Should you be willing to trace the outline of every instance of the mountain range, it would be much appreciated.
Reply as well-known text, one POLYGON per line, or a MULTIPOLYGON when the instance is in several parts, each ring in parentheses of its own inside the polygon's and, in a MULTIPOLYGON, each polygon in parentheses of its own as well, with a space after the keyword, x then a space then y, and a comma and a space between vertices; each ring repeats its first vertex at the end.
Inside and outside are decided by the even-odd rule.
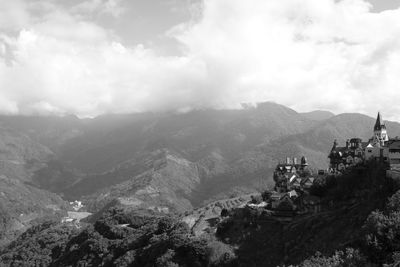
MULTIPOLYGON (((328 168, 327 155, 335 138, 341 143, 355 135, 366 140, 371 137, 375 119, 358 113, 335 115, 326 111, 300 113, 279 104, 268 102, 253 107, 237 110, 199 110, 182 113, 173 112, 164 113, 111 114, 89 119, 81 119, 75 116, 56 117, 24 116, 0 116, 0 172, 3 180, 15 183, 15 196, 21 195, 31 199, 23 205, 34 210, 37 203, 62 207, 67 201, 82 200, 88 211, 95 212, 116 201, 120 204, 165 212, 182 212, 197 208, 214 200, 238 196, 260 190, 272 185, 272 172, 276 164, 288 157, 307 157, 311 167, 318 169, 328 168)), ((387 121, 388 134, 392 136, 400 135, 400 123, 387 121)), ((12 203, 5 202, 5 209, 10 211, 11 217, 16 218, 12 203)))

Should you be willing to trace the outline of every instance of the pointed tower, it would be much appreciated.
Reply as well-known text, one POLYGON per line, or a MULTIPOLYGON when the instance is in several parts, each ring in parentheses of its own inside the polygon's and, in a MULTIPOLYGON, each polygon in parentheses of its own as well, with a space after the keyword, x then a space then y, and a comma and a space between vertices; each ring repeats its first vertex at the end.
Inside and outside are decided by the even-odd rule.
POLYGON ((338 145, 338 143, 336 139, 335 139, 332 147, 331 152, 335 151, 338 145))
POLYGON ((308 162, 306 157, 304 156, 302 156, 301 161, 301 168, 304 169, 308 166, 308 162))
POLYGON ((374 143, 384 144, 385 142, 389 140, 387 133, 386 127, 382 119, 380 112, 379 111, 377 117, 376 122, 374 128, 374 143))

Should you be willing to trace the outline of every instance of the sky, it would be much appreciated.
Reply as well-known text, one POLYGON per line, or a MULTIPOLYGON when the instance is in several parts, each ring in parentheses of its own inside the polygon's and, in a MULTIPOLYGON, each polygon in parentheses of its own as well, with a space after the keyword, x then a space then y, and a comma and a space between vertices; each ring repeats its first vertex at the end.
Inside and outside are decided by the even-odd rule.
POLYGON ((243 103, 250 104, 271 101, 285 105, 298 111, 327 110, 337 113, 358 112, 373 116, 380 110, 385 119, 400 121, 400 0, 170 0, 0 0, 0 114, 62 115, 71 113, 81 117, 91 117, 106 113, 157 112, 172 111, 183 112, 195 109, 216 108, 241 108, 243 103))

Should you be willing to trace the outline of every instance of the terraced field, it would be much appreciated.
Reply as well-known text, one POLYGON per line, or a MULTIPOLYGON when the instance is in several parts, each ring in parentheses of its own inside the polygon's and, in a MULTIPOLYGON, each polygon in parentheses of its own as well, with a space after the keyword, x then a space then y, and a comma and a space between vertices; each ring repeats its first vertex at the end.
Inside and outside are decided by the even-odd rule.
POLYGON ((210 231, 215 231, 214 225, 218 222, 221 215, 221 211, 224 209, 228 210, 242 206, 249 202, 252 194, 249 194, 238 197, 216 201, 210 203, 204 207, 196 209, 191 212, 187 214, 181 219, 188 224, 194 234, 198 236, 205 232, 210 231))

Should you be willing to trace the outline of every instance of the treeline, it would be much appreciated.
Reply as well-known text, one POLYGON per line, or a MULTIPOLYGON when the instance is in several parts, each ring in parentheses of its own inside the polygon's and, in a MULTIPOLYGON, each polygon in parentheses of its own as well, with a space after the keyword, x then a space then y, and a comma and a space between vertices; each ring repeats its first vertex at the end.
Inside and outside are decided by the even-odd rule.
POLYGON ((224 210, 224 218, 218 227, 216 238, 213 234, 197 237, 193 236, 188 226, 176 217, 141 211, 128 211, 115 207, 106 211, 99 217, 94 218, 92 223, 80 229, 55 222, 44 222, 31 228, 0 252, 0 262, 5 266, 166 266, 272 266, 292 264, 303 267, 336 266, 368 266, 368 264, 394 266, 400 265, 400 192, 392 180, 386 178, 384 166, 377 164, 351 170, 341 176, 332 176, 320 181, 313 189, 315 194, 323 194, 325 203, 334 203, 327 213, 296 219, 290 224, 280 222, 271 217, 265 210, 245 208, 230 211, 224 210))
POLYGON ((304 261, 299 267, 318 267, 331 266, 335 267, 344 266, 354 266, 358 267, 369 266, 384 266, 389 267, 400 266, 400 189, 389 199, 384 210, 380 211, 373 211, 368 217, 363 226, 364 235, 360 242, 359 246, 356 248, 349 247, 343 250, 339 250, 330 256, 324 256, 320 253, 316 253, 316 255, 304 261))
POLYGON ((331 175, 324 177, 317 178, 311 189, 311 194, 338 202, 356 198, 364 198, 373 197, 384 204, 387 197, 394 193, 397 186, 393 180, 386 177, 386 171, 387 167, 386 164, 374 161, 367 162, 367 164, 348 169, 341 175, 331 175))
POLYGON ((396 182, 386 176, 386 172, 387 166, 383 163, 371 161, 367 165, 347 170, 343 175, 337 176, 330 176, 323 180, 320 180, 312 189, 312 193, 323 196, 336 202, 341 205, 348 200, 356 200, 363 203, 364 207, 369 205, 376 208, 369 215, 363 223, 362 228, 362 234, 357 242, 352 246, 338 250, 332 256, 324 256, 318 252, 313 256, 306 260, 299 266, 303 267, 336 266, 364 266, 369 265, 384 266, 400 266, 400 190, 396 191, 399 187, 396 182))
MULTIPOLYGON (((225 212, 226 217, 218 226, 217 235, 220 239, 237 248, 235 252, 238 264, 244 266, 286 266, 291 264, 305 267, 330 266, 365 266, 369 264, 380 266, 385 264, 392 265, 399 262, 400 257, 400 191, 396 192, 398 187, 393 180, 386 177, 386 166, 377 162, 371 162, 371 164, 347 170, 343 175, 320 178, 312 189, 312 194, 320 196, 323 204, 323 213, 295 217, 292 221, 281 222, 279 218, 272 217, 263 209, 246 208, 225 212)), ((269 199, 269 192, 265 192, 260 196, 264 199, 269 199)))
POLYGON ((234 254, 230 247, 210 237, 193 237, 187 225, 172 217, 152 215, 144 215, 133 212, 127 213, 121 209, 113 208, 93 224, 88 226, 81 230, 77 230, 70 226, 51 223, 45 223, 30 229, 21 236, 1 253, 0 261, 7 266, 170 266, 231 266, 234 259, 234 254))

